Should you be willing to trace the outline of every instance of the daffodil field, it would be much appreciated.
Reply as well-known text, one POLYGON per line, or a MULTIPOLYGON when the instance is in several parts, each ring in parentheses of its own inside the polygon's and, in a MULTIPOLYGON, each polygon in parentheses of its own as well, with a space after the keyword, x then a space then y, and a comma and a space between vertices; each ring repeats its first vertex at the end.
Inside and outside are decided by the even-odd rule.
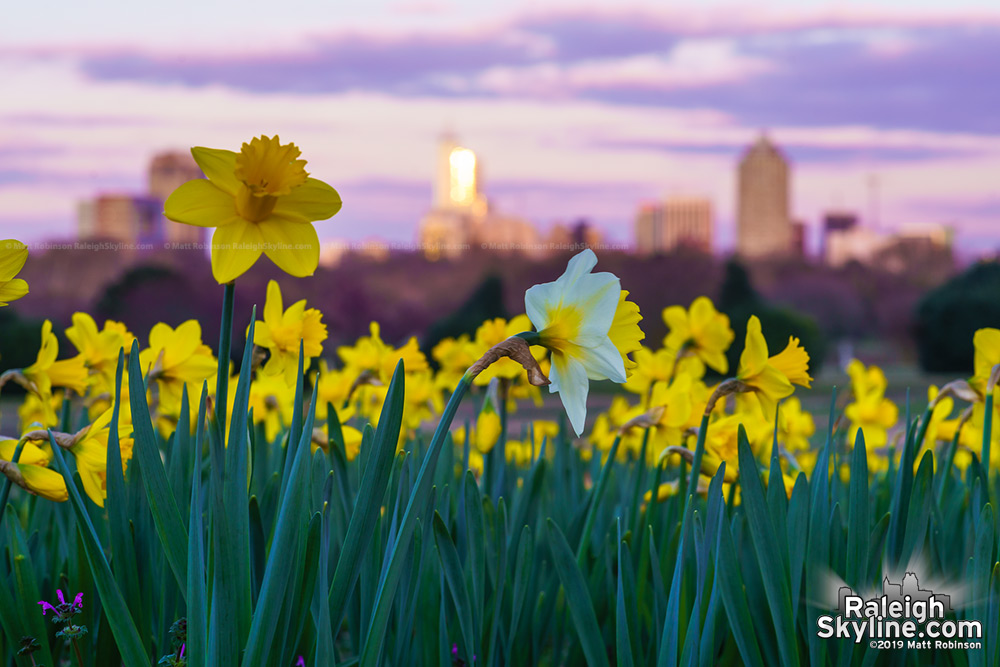
MULTIPOLYGON (((352 345, 329 348, 322 314, 303 301, 286 305, 274 280, 255 312, 232 312, 239 279, 263 254, 291 276, 307 280, 317 267, 318 239, 313 223, 336 214, 341 199, 332 187, 307 175, 297 147, 261 136, 236 152, 203 148, 191 151, 208 178, 184 184, 165 204, 168 218, 215 229, 211 262, 219 287, 222 334, 213 348, 196 320, 133 335, 124 324, 77 313, 64 333, 74 349, 61 349, 51 322, 45 322, 35 364, 0 376, 0 388, 25 390, 18 423, 0 423, 0 665, 187 665, 193 667, 364 665, 1000 665, 1000 533, 993 501, 1000 498, 1000 437, 994 400, 1000 369, 1000 329, 976 331, 974 374, 939 387, 917 387, 902 406, 890 400, 882 370, 853 361, 823 415, 810 415, 794 392, 811 384, 809 355, 794 336, 782 350, 769 350, 758 317, 750 317, 739 366, 731 369, 725 354, 735 340, 729 319, 705 296, 685 305, 663 304, 666 339, 645 341, 640 311, 616 276, 595 270, 599 258, 589 249, 571 258, 563 274, 526 291, 523 316, 483 322, 477 331, 422 350, 416 338, 399 345, 383 340, 378 324, 352 345), (961 594, 945 620, 981 622, 977 646, 923 650, 819 636, 818 618, 835 612, 838 585, 864 592, 913 569, 961 594), (593 382, 616 385, 609 409, 588 416, 593 382), (554 392, 562 404, 543 420, 520 416, 554 392)), ((16 277, 29 253, 25 245, 7 240, 0 249, 0 302, 31 298, 28 284, 16 277)))

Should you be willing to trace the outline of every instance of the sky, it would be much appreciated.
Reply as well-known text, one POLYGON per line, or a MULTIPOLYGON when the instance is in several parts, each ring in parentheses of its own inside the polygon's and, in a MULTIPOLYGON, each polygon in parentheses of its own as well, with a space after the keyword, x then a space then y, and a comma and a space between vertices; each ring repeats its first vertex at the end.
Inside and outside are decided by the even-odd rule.
POLYGON ((337 217, 317 225, 321 239, 413 241, 419 219, 430 207, 436 141, 447 130, 479 155, 485 192, 499 212, 525 216, 543 228, 586 217, 615 241, 630 241, 638 205, 676 195, 709 197, 714 205, 720 246, 733 244, 736 163, 742 150, 764 129, 793 162, 792 213, 815 230, 825 210, 848 209, 882 231, 929 223, 954 225, 958 247, 967 253, 1000 245, 1000 5, 987 1, 822 3, 811 0, 644 2, 636 0, 519 2, 427 0, 292 2, 177 0, 157 4, 120 0, 59 2, 8 4, 0 34, 0 234, 30 242, 73 238, 78 202, 101 192, 143 192, 149 159, 155 152, 198 145, 235 149, 255 134, 277 135, 300 146, 311 174, 337 187, 345 203, 337 217))

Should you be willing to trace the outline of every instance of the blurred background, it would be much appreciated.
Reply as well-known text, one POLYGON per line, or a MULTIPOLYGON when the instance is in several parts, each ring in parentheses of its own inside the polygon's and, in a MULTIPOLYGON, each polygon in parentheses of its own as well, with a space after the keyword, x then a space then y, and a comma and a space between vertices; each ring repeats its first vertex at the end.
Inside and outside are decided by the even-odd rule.
POLYGON ((641 306, 648 346, 658 347, 665 331, 661 310, 705 294, 733 318, 738 358, 748 313, 761 313, 770 344, 779 350, 793 333, 810 349, 821 392, 844 380, 841 369, 852 356, 883 365, 896 392, 971 371, 973 330, 1000 324, 1000 86, 1000 9, 992 2, 726 2, 456 2, 428 0, 352 3, 179 0, 155 5, 122 1, 8 6, 0 31, 0 237, 21 239, 32 249, 24 274, 32 293, 0 312, 0 370, 33 362, 42 318, 64 327, 76 309, 125 322, 143 343, 153 323, 200 319, 206 342, 217 339, 221 291, 212 280, 204 231, 164 220, 161 202, 179 183, 202 176, 187 151, 193 144, 236 150, 254 135, 277 135, 300 146, 311 174, 337 187, 345 203, 339 215, 316 225, 323 244, 316 278, 292 280, 264 259, 237 285, 237 318, 247 317, 271 277, 280 279, 287 303, 302 297, 322 311, 330 332, 326 352, 365 333, 373 319, 392 343, 416 334, 427 352, 441 337, 473 331, 484 318, 522 313, 525 288, 558 277, 570 255, 590 246, 641 306))

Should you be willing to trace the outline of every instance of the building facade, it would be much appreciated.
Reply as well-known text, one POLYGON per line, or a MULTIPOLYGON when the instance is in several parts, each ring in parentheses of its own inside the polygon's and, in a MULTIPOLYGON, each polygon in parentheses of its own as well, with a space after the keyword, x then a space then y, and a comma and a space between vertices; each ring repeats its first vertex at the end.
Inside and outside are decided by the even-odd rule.
POLYGON ((713 237, 713 216, 711 203, 707 198, 668 198, 664 203, 648 204, 641 207, 637 215, 635 225, 635 248, 638 253, 646 255, 667 252, 683 247, 695 249, 708 253, 712 251, 713 237))
POLYGON ((744 153, 738 165, 737 220, 737 253, 747 259, 782 256, 786 256, 792 252, 793 241, 790 214, 790 168, 786 157, 764 134, 744 153))

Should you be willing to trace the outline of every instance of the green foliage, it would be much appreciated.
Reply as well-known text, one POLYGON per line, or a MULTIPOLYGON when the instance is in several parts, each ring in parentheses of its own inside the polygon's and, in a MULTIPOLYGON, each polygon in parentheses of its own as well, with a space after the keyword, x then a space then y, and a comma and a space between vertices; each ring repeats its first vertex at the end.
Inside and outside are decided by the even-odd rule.
MULTIPOLYGON (((1000 476, 986 480, 976 460, 960 471, 949 456, 918 455, 924 430, 912 427, 901 445, 901 464, 878 472, 862 436, 848 444, 845 430, 829 431, 812 479, 799 475, 789 496, 782 482, 777 447, 767 472, 740 430, 738 448, 739 494, 724 490, 721 467, 703 495, 690 483, 685 465, 649 465, 628 453, 583 459, 565 431, 546 441, 531 466, 520 467, 489 456, 480 480, 459 465, 448 431, 471 380, 461 381, 432 437, 400 437, 405 377, 401 363, 392 379, 376 430, 365 428, 361 456, 347 461, 336 411, 330 406, 328 452, 311 452, 315 401, 298 386, 295 424, 271 443, 248 417, 250 363, 244 363, 235 393, 231 426, 225 437, 204 392, 180 416, 177 433, 162 438, 141 398, 131 406, 136 438, 131 465, 122 470, 117 436, 109 441, 106 509, 97 508, 81 493, 68 456, 53 442, 56 464, 69 480, 70 502, 59 505, 18 495, 0 530, 0 667, 28 664, 12 654, 24 637, 35 638, 41 663, 64 664, 73 654, 36 607, 57 588, 84 591, 82 666, 178 664, 182 636, 188 665, 288 666, 304 655, 305 664, 660 665, 807 665, 873 664, 887 656, 846 640, 820 640, 816 633, 816 616, 829 613, 826 584, 832 578, 865 590, 899 567, 919 563, 921 578, 963 582, 979 594, 957 616, 984 621, 983 651, 913 651, 893 655, 894 664, 991 665, 1000 653, 1000 578, 995 503, 1000 494, 1000 476), (660 482, 680 482, 677 492, 657 499, 660 482)), ((130 361, 131 397, 144 395, 134 353, 130 361)), ((830 425, 838 424, 835 400, 831 399, 830 425)))
POLYGON ((920 365, 926 372, 971 374, 973 366, 973 336, 977 329, 988 327, 1000 327, 1000 262, 981 262, 928 293, 921 299, 916 308, 914 327, 920 365))

